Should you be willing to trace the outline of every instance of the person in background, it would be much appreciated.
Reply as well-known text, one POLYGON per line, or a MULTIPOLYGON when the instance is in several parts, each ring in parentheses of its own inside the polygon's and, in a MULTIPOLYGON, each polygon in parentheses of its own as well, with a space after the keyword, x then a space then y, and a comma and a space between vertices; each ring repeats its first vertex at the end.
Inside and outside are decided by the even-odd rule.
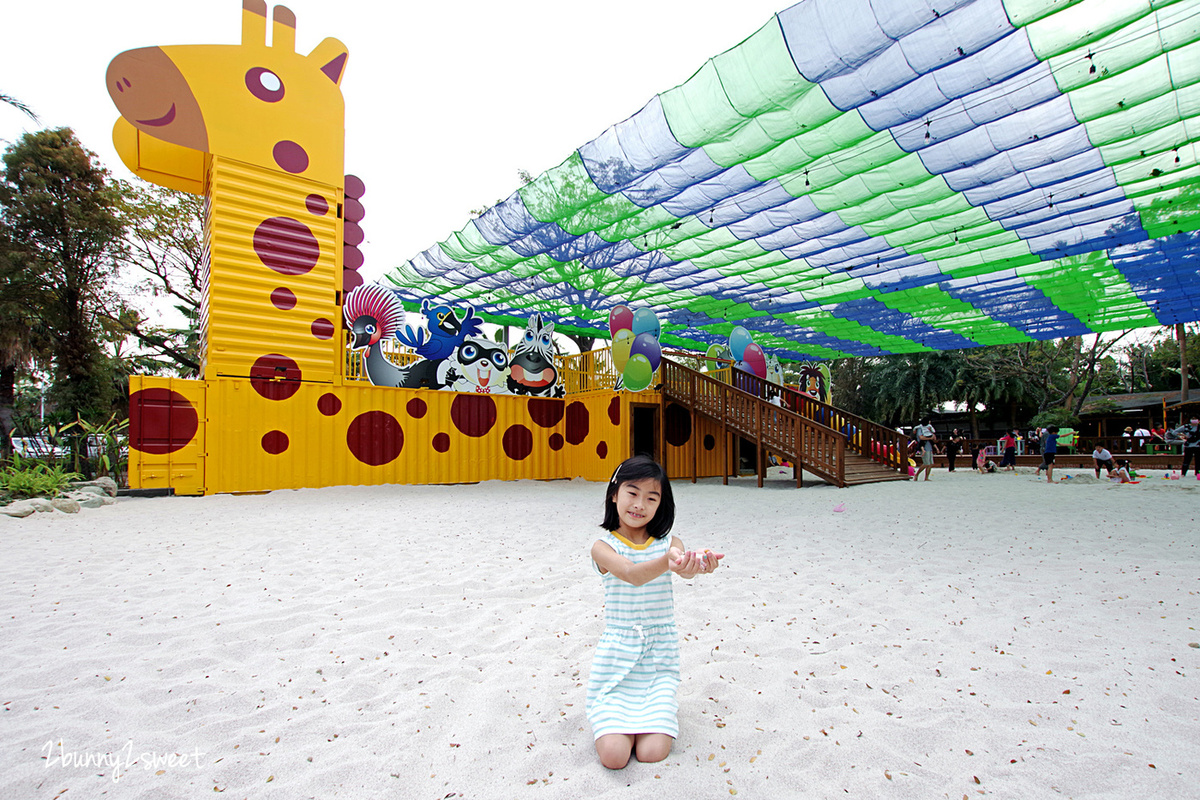
POLYGON ((1038 471, 1045 469, 1047 476, 1047 482, 1053 482, 1053 467, 1057 451, 1057 445, 1059 430, 1058 426, 1048 426, 1043 445, 1043 459, 1042 464, 1038 471))
POLYGON ((1132 444, 1133 428, 1128 426, 1124 430, 1122 434, 1124 452, 1129 453, 1132 449, 1132 444))
POLYGON ((1040 432, 1036 429, 1031 429, 1027 432, 1026 441, 1026 445, 1027 453, 1033 455, 1040 454, 1040 432))
POLYGON ((954 429, 946 444, 946 453, 948 464, 948 472, 955 472, 956 458, 962 447, 963 439, 958 429, 954 429))
POLYGON ((1016 438, 1019 432, 1015 429, 1007 432, 1001 440, 1003 448, 1003 456, 999 466, 1003 470, 1011 470, 1015 472, 1016 460, 1016 438))
POLYGON ((930 419, 926 418, 914 430, 921 456, 921 462, 916 471, 914 481, 919 479, 923 470, 925 474, 925 481, 929 481, 934 458, 933 453, 933 446, 937 436, 930 419))
POLYGON ((1102 466, 1106 472, 1111 472, 1114 468, 1114 464, 1111 452, 1098 442, 1094 449, 1093 454, 1095 477, 1099 480, 1102 466))
POLYGON ((1171 435, 1174 440, 1183 442, 1183 462, 1181 470, 1181 476, 1186 476, 1188 467, 1196 459, 1196 472, 1200 475, 1200 418, 1193 416, 1189 423, 1171 431, 1171 435))
POLYGON ((1130 462, 1127 460, 1121 460, 1116 468, 1109 471, 1108 477, 1111 482, 1118 483, 1132 483, 1136 482, 1134 479, 1129 466, 1130 462))
POLYGON ((1141 453, 1145 452, 1146 445, 1151 439, 1152 434, 1148 429, 1143 426, 1139 425, 1133 434, 1135 448, 1135 452, 1141 453))

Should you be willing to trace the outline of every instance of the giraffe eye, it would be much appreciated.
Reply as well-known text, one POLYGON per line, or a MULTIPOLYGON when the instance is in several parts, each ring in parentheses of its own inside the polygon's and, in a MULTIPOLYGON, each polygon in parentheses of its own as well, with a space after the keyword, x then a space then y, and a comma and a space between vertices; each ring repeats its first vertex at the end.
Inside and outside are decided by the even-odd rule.
POLYGON ((285 90, 281 78, 266 68, 256 67, 251 69, 246 73, 245 82, 248 89, 254 96, 267 102, 277 102, 284 97, 285 90))

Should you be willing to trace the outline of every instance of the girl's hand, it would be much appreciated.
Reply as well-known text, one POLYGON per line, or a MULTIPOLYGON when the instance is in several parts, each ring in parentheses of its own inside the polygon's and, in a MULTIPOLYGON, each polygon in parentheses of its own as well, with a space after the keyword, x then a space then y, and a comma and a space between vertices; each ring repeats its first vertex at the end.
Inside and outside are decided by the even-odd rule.
POLYGON ((691 551, 683 552, 676 548, 672 548, 669 552, 669 559, 670 569, 684 579, 689 579, 699 574, 714 572, 724 555, 705 550, 701 552, 691 551))

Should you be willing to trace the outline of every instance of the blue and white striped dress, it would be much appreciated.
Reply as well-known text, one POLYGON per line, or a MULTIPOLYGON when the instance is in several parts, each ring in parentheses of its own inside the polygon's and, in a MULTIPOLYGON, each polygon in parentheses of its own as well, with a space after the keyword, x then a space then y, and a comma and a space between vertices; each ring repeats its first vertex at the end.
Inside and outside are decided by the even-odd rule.
MULTIPOLYGON (((678 636, 674 616, 671 571, 667 572, 638 588, 608 573, 602 575, 605 597, 605 627, 593 658, 587 689, 587 714, 595 738, 609 734, 662 733, 678 737, 677 692, 680 680, 678 636)), ((643 545, 634 545, 611 532, 600 538, 622 556, 637 564, 660 557, 670 548, 671 536, 650 540, 643 545)))

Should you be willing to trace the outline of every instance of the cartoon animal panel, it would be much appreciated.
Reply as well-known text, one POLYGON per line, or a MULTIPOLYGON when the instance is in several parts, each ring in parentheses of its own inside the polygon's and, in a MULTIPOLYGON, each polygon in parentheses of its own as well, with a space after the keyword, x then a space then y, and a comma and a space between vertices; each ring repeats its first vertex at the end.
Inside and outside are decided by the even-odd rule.
POLYGON ((508 385, 509 390, 516 394, 551 397, 564 397, 564 389, 559 380, 558 372, 554 365, 553 323, 544 323, 540 314, 529 319, 524 335, 513 348, 508 385))

